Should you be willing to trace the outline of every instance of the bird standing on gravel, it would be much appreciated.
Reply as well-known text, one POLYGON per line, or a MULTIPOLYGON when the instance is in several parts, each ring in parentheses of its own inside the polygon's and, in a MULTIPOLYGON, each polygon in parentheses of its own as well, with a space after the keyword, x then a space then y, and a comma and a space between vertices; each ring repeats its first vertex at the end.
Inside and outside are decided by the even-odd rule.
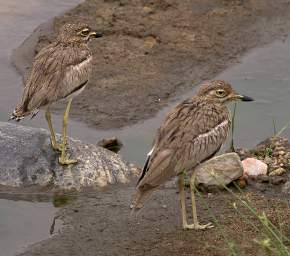
POLYGON ((252 101, 252 98, 238 94, 233 90, 230 84, 224 81, 217 80, 202 84, 195 96, 184 101, 173 109, 167 116, 164 122, 159 129, 154 142, 153 147, 149 154, 136 188, 131 207, 136 211, 141 208, 155 190, 161 185, 171 178, 177 175, 179 176, 179 187, 182 216, 183 229, 203 229, 213 227, 211 223, 204 225, 200 225, 197 218, 196 207, 194 193, 194 186, 195 178, 194 167, 212 157, 217 153, 222 145, 225 141, 230 127, 230 113, 226 104, 234 100, 252 101), (188 224, 186 213, 184 183, 184 172, 193 171, 190 181, 192 206, 193 224, 188 224))
POLYGON ((102 35, 94 31, 86 24, 80 22, 75 24, 66 24, 62 26, 57 37, 56 41, 43 48, 37 55, 33 63, 31 72, 26 82, 21 103, 14 109, 11 119, 18 121, 28 115, 35 116, 41 108, 46 108, 45 116, 51 133, 51 144, 54 150, 62 151, 59 160, 59 164, 66 165, 75 163, 78 161, 70 158, 66 155, 67 133, 67 129, 68 117, 71 105, 72 99, 82 91, 87 84, 92 67, 92 54, 88 46, 89 38, 96 37, 101 37, 102 35), (61 100, 67 100, 67 105, 63 117, 62 140, 61 144, 57 143, 56 137, 51 120, 51 116, 49 108, 52 104, 61 100))

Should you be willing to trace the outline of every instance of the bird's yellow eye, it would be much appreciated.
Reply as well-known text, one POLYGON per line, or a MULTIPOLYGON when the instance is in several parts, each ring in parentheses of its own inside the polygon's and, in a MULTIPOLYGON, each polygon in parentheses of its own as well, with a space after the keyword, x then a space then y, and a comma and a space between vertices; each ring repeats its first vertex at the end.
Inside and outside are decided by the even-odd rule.
POLYGON ((222 89, 219 89, 215 91, 216 96, 221 98, 226 96, 226 91, 222 89))
POLYGON ((85 37, 89 35, 90 31, 88 28, 85 28, 80 32, 81 36, 85 37))

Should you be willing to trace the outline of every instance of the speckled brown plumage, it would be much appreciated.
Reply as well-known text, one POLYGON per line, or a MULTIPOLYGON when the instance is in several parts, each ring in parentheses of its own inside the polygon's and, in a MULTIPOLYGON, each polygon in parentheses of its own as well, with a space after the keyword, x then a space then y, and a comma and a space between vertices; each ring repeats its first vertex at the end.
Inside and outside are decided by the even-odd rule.
MULTIPOLYGON (((132 207, 136 209, 142 208, 145 202, 150 196, 152 192, 171 178, 185 171, 189 171, 193 170, 195 166, 213 156, 220 148, 225 141, 230 127, 230 113, 226 105, 230 101, 243 98, 234 91, 229 83, 217 80, 206 83, 201 86, 196 94, 191 98, 184 101, 175 107, 167 116, 159 129, 155 138, 152 151, 148 154, 148 158, 143 170, 143 172, 138 182, 135 195, 133 197, 132 207)), ((245 97, 246 101, 251 98, 245 97)))
POLYGON ((61 156, 59 160, 60 164, 70 164, 78 162, 69 158, 65 155, 67 139, 67 129, 68 117, 71 104, 72 98, 81 92, 87 84, 92 67, 92 55, 88 43, 91 37, 99 37, 102 35, 95 32, 86 24, 82 23, 71 24, 67 23, 61 28, 57 37, 56 41, 45 47, 37 54, 33 63, 31 71, 26 82, 21 102, 15 109, 12 114, 11 119, 18 121, 28 115, 35 116, 41 108, 46 107, 46 111, 45 115, 51 134, 51 142, 53 149, 61 151, 61 156), (60 100, 66 100, 68 101, 63 120, 62 141, 61 145, 58 144, 53 127, 49 110, 49 106, 60 100))
POLYGON ((38 109, 51 104, 57 101, 65 98, 77 90, 88 81, 91 70, 92 54, 87 44, 89 40, 90 36, 83 37, 77 34, 85 28, 91 29, 87 24, 79 23, 77 24, 67 24, 62 27, 55 42, 43 48, 37 55, 33 63, 32 69, 26 82, 24 91, 21 103, 16 107, 13 113, 14 119, 18 120, 25 116, 37 111, 38 109))

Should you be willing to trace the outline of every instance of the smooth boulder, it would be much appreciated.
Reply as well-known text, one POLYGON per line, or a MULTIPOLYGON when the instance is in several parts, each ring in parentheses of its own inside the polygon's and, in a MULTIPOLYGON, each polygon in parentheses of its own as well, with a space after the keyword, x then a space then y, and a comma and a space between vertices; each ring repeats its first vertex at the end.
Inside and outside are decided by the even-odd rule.
POLYGON ((228 153, 221 155, 217 156, 201 164, 195 168, 196 176, 196 182, 195 180, 196 185, 201 185, 205 187, 214 186, 222 187, 227 185, 233 181, 239 178, 243 175, 243 167, 239 157, 236 153, 228 153))
POLYGON ((84 187, 92 186, 103 187, 109 184, 122 183, 126 183, 133 177, 138 175, 135 170, 124 162, 119 155, 100 147, 90 144, 85 144, 78 140, 70 138, 68 142, 70 157, 78 159, 78 163, 74 165, 62 166, 58 164, 59 153, 51 149, 49 132, 44 129, 26 127, 10 123, 0 122, 0 185, 18 187, 36 185, 42 187, 62 189, 80 189, 84 187))

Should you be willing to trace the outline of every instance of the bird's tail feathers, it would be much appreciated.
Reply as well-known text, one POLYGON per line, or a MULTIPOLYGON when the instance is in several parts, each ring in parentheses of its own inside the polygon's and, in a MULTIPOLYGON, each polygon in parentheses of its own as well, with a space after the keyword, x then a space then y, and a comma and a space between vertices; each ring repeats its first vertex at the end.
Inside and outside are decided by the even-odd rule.
POLYGON ((133 194, 132 202, 130 206, 131 210, 132 208, 131 215, 139 213, 140 211, 143 207, 146 201, 149 200, 155 190, 153 187, 148 188, 144 187, 138 187, 136 191, 134 195, 133 194))
POLYGON ((8 121, 13 120, 14 120, 18 122, 22 119, 27 115, 30 113, 25 113, 21 107, 16 107, 13 112, 11 116, 8 121))

